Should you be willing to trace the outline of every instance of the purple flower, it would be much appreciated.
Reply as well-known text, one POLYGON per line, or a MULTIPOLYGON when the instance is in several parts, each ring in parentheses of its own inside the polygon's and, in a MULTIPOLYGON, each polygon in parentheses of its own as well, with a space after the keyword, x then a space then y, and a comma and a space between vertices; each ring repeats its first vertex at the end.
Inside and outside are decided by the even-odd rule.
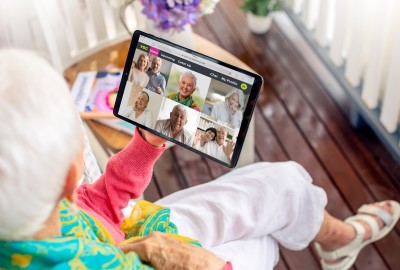
POLYGON ((159 29, 164 31, 168 31, 171 29, 175 29, 179 31, 183 30, 183 29, 186 24, 190 24, 192 25, 196 23, 198 18, 202 15, 200 8, 201 0, 141 0, 143 7, 142 13, 146 15, 151 20, 155 21, 155 27, 159 29))

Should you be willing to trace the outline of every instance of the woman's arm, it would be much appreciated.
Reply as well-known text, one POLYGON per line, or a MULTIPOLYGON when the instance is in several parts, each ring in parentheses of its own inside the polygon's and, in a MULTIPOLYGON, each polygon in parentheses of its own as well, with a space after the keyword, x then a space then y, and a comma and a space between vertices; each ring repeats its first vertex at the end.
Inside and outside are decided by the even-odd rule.
POLYGON ((104 218, 113 226, 118 228, 124 217, 122 209, 126 207, 129 200, 140 196, 148 185, 151 179, 153 166, 155 162, 165 149, 165 140, 157 136, 143 130, 136 128, 134 137, 126 148, 110 158, 107 164, 106 170, 102 176, 95 182, 91 184, 82 185, 78 187, 78 196, 77 205, 86 210, 92 211, 104 218))

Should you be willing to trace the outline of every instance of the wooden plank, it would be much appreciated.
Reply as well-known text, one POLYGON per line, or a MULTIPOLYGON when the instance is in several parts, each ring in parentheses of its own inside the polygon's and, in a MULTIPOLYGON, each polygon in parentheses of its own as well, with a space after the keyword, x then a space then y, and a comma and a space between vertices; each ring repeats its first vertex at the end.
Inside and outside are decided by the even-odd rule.
POLYGON ((158 182, 156 177, 153 175, 152 179, 149 184, 148 186, 145 190, 143 196, 144 194, 144 199, 150 202, 154 202, 160 199, 161 197, 161 195, 158 188, 157 183, 158 182))
POLYGON ((205 163, 203 158, 199 155, 186 149, 182 147, 177 146, 172 149, 172 151, 175 157, 175 161, 180 169, 181 172, 188 186, 189 187, 208 182, 213 179, 212 175, 211 175, 208 167, 205 163))
POLYGON ((215 33, 213 33, 213 31, 209 29, 206 21, 201 19, 193 26, 193 31, 201 36, 206 39, 216 44, 217 42, 216 38, 215 37, 215 33))
POLYGON ((231 169, 214 161, 207 159, 204 160, 208 167, 211 175, 213 180, 231 171, 231 169))
MULTIPOLYGON (((288 160, 288 154, 283 147, 277 135, 264 118, 260 109, 258 107, 255 112, 255 119, 257 128, 256 131, 256 150, 262 161, 273 162, 279 162, 288 160)), ((266 110, 273 110, 272 106, 269 106, 263 109, 266 110)))
MULTIPOLYGON (((180 170, 178 166, 175 158, 172 153, 172 148, 169 148, 163 154, 156 163, 154 167, 154 175, 156 179, 159 189, 161 197, 164 197, 170 194, 180 190, 189 187, 183 180, 183 175, 181 175, 180 170)), ((174 146, 174 148, 179 146, 174 146)))

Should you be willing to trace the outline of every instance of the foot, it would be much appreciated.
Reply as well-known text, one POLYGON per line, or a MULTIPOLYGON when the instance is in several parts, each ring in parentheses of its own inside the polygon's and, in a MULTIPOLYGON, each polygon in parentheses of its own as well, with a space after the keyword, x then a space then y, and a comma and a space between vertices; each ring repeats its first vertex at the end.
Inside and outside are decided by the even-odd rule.
POLYGON ((400 204, 394 201, 383 201, 385 202, 376 203, 362 206, 356 215, 348 218, 343 222, 336 219, 328 215, 326 219, 325 229, 320 238, 316 239, 316 248, 318 253, 321 258, 321 264, 323 269, 341 269, 339 270, 349 269, 354 263, 359 253, 363 247, 384 237, 393 229, 400 217, 400 204))
MULTIPOLYGON (((324 251, 332 251, 347 245, 355 239, 356 235, 356 231, 354 227, 348 223, 344 223, 343 229, 342 237, 337 238, 335 242, 320 243, 321 247, 324 251)), ((378 207, 391 215, 393 214, 393 210, 389 201, 385 201, 381 202, 370 204, 370 205, 378 207)), ((363 220, 356 220, 364 227, 365 231, 363 238, 364 241, 370 239, 372 234, 372 229, 368 223, 363 220)), ((380 230, 385 225, 382 219, 377 216, 371 215, 375 220, 380 230)))

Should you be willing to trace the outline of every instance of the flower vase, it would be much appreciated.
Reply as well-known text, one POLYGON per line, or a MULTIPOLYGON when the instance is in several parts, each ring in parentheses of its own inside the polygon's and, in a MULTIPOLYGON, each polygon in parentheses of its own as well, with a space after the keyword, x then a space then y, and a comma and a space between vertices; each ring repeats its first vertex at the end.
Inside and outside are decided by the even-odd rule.
POLYGON ((248 26, 251 31, 252 32, 256 34, 262 34, 266 33, 269 29, 271 25, 272 21, 272 13, 270 13, 266 16, 258 16, 250 12, 248 12, 246 17, 248 26))
POLYGON ((194 50, 195 46, 195 45, 192 28, 191 25, 187 24, 185 25, 183 30, 179 31, 175 29, 171 29, 164 31, 154 27, 154 22, 147 19, 146 18, 145 28, 145 32, 149 33, 155 36, 172 42, 184 47, 194 50))

